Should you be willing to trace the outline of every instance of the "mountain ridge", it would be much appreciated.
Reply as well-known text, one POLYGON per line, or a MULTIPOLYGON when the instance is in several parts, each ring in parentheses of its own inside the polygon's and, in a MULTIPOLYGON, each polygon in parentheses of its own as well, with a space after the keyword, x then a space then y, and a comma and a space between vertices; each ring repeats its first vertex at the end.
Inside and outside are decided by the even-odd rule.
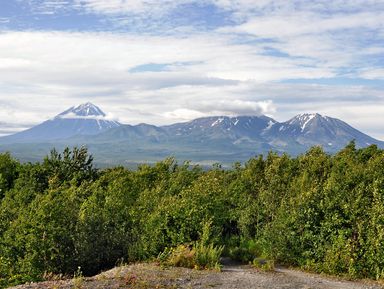
POLYGON ((200 162, 227 162, 244 161, 253 156, 274 151, 296 155, 303 153, 312 146, 319 145, 328 153, 335 153, 354 139, 358 148, 374 144, 384 149, 384 142, 375 139, 357 130, 342 120, 314 113, 299 114, 284 122, 279 122, 265 115, 257 116, 211 116, 194 119, 190 121, 160 126, 143 123, 135 125, 123 124, 114 120, 108 119, 106 114, 98 107, 90 103, 86 103, 76 107, 72 107, 64 111, 53 118, 29 129, 7 137, 0 138, 0 150, 16 151, 21 159, 28 153, 41 156, 41 151, 46 153, 53 147, 87 145, 96 157, 105 162, 112 162, 123 163, 128 161, 156 161, 172 155, 179 159, 190 160, 200 162))

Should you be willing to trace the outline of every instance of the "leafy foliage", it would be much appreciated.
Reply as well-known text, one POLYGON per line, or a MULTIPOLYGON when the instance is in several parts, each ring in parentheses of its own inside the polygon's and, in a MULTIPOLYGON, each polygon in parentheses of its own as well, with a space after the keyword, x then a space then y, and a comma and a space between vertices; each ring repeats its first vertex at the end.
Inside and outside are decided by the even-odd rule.
POLYGON ((217 164, 208 171, 188 163, 178 164, 172 157, 152 166, 144 164, 134 171, 121 167, 98 170, 93 167, 92 158, 86 148, 67 148, 61 154, 54 150, 40 163, 21 164, 7 153, 0 155, 0 287, 41 279, 50 274, 73 275, 80 267, 83 275, 89 275, 114 266, 118 263, 149 259, 158 256, 174 265, 205 268, 217 267, 222 254, 253 263, 256 267, 273 268, 274 262, 285 263, 316 271, 353 277, 384 279, 384 151, 374 146, 358 149, 353 142, 335 155, 328 155, 319 147, 313 147, 306 153, 295 158, 274 153, 253 158, 243 165, 237 163, 227 171, 217 164))
POLYGON ((0 200, 2 199, 6 191, 7 191, 13 187, 14 183, 18 176, 19 170, 19 165, 17 161, 13 159, 9 153, 2 153, 4 154, 0 154, 0 200))

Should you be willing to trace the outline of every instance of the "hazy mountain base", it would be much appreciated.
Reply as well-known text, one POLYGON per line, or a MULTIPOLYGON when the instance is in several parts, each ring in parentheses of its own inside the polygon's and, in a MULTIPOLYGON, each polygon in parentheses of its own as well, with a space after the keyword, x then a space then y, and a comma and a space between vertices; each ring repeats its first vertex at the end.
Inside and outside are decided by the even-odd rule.
MULTIPOLYGON (((14 157, 22 162, 37 162, 44 158, 54 146, 59 152, 68 146, 80 146, 85 145, 94 157, 94 162, 97 167, 105 167, 117 165, 133 168, 139 164, 148 163, 154 163, 163 160, 168 157, 173 157, 180 162, 189 161, 193 164, 198 164, 204 166, 211 166, 216 163, 220 163, 224 167, 229 167, 235 162, 245 162, 251 158, 259 154, 266 155, 273 150, 268 144, 260 143, 241 144, 241 145, 211 142, 207 143, 169 142, 159 143, 135 141, 125 142, 94 142, 84 143, 72 140, 58 142, 32 143, 0 144, 0 152, 11 152, 14 157)), ((307 147, 300 146, 290 150, 294 156, 303 152, 307 147)), ((282 154, 283 150, 276 152, 282 154)))
MULTIPOLYGON (((192 142, 177 140, 160 142, 144 141, 136 140, 116 142, 112 140, 108 142, 82 142, 76 139, 69 139, 61 141, 41 143, 28 143, 0 144, 0 152, 11 152, 14 157, 22 162, 38 162, 48 155, 51 149, 55 148, 60 151, 69 146, 86 146, 91 154, 94 156, 94 163, 96 167, 103 168, 113 166, 120 165, 130 168, 135 168, 140 164, 152 164, 170 157, 174 158, 179 162, 190 161, 191 164, 197 164, 208 167, 218 163, 225 167, 230 167, 236 162, 244 163, 255 156, 262 155, 267 156, 269 152, 274 152, 280 155, 287 153, 292 156, 295 157, 306 152, 312 146, 299 144, 294 141, 284 144, 278 149, 279 143, 274 144, 275 148, 268 144, 263 142, 233 143, 215 141, 199 142, 192 142)), ((331 154, 336 154, 340 147, 337 146, 333 147, 325 147, 324 151, 331 154)))

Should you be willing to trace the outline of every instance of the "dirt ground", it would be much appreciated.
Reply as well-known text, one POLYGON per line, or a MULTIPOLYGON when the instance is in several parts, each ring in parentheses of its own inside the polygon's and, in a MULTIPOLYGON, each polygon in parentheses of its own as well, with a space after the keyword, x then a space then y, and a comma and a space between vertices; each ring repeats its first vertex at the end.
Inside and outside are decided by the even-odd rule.
POLYGON ((78 289, 105 288, 173 288, 194 288, 198 289, 215 288, 232 289, 236 288, 243 289, 281 289, 285 288, 306 289, 383 289, 384 287, 376 282, 370 281, 351 281, 314 274, 305 273, 301 271, 284 268, 278 268, 273 272, 266 272, 257 270, 247 265, 231 264, 224 265, 222 272, 193 270, 184 268, 164 268, 155 264, 135 264, 116 268, 89 278, 79 277, 70 280, 50 281, 21 285, 12 288, 23 289, 50 288, 53 289, 70 289, 74 288, 78 289))

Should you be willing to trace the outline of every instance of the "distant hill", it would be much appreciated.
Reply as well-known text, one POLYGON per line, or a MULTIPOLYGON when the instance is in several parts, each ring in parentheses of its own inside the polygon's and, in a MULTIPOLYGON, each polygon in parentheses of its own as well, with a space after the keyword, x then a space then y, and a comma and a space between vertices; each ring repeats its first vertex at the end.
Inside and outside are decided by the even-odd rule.
POLYGON ((255 155, 267 153, 273 151, 295 155, 305 152, 310 146, 321 145, 328 153, 335 153, 354 139, 358 148, 374 144, 384 149, 384 142, 375 139, 355 129, 346 123, 338 119, 318 114, 300 114, 285 122, 279 122, 267 116, 239 116, 235 117, 221 116, 214 116, 195 119, 191 121, 164 126, 156 126, 144 123, 136 125, 122 124, 113 120, 109 120, 101 109, 89 102, 76 107, 72 107, 55 117, 27 130, 8 136, 0 138, 0 150, 11 152, 21 160, 33 161, 41 159, 53 147, 62 148, 66 146, 86 145, 94 155, 97 162, 107 164, 128 164, 144 162, 154 162, 169 156, 173 156, 180 160, 189 160, 203 164, 211 164, 217 162, 230 164, 236 161, 244 161, 255 155))

